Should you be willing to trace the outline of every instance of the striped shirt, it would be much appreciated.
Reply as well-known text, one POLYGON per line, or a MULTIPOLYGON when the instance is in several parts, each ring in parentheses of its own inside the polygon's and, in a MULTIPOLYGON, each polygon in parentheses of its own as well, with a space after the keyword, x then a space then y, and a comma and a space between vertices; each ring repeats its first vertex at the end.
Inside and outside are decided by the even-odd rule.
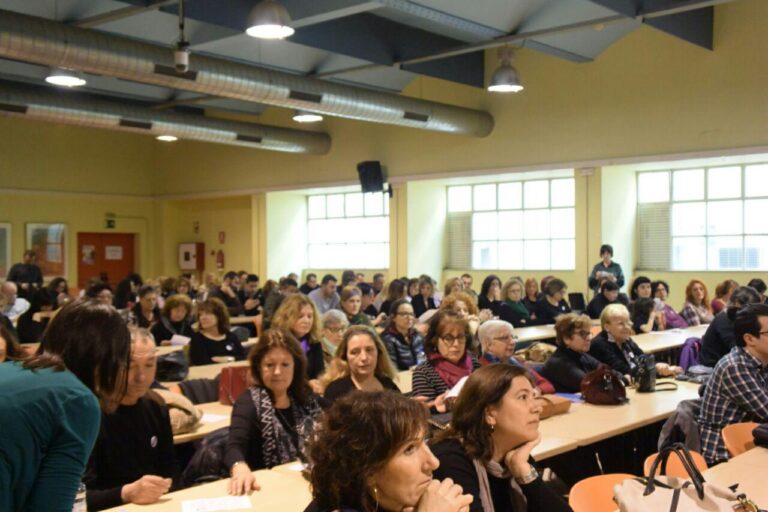
POLYGON ((717 363, 713 374, 705 388, 699 419, 702 454, 709 465, 729 459, 728 454, 721 437, 721 429, 730 424, 751 421, 763 423, 768 422, 768 367, 742 347, 735 347, 717 363))
MULTIPOLYGON (((442 378, 429 360, 414 368, 412 375, 412 396, 425 396, 429 400, 433 400, 438 396, 448 391, 448 385, 442 378)), ((473 367, 473 371, 479 368, 480 364, 474 356, 471 356, 473 367)))

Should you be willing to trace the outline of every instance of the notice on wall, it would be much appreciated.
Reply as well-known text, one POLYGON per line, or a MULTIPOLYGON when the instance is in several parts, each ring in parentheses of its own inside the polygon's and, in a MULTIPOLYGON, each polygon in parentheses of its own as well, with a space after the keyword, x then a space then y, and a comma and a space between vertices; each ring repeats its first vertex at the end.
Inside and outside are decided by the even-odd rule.
POLYGON ((123 260, 123 246, 105 246, 105 260, 123 260))
POLYGON ((90 265, 95 265, 95 254, 96 250, 94 245, 82 245, 81 250, 82 255, 81 259, 83 264, 90 265))

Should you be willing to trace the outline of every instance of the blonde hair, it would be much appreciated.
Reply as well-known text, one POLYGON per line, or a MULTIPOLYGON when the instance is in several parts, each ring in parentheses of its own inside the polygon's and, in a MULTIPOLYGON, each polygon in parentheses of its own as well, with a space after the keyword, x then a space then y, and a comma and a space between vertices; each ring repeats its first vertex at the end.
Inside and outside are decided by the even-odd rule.
POLYGON ((525 286, 523 282, 520 278, 516 277, 512 277, 505 282, 502 288, 501 293, 501 300, 504 301, 509 300, 509 292, 514 285, 517 284, 520 286, 521 292, 521 301, 525 296, 525 286))
POLYGON ((601 327, 603 330, 607 324, 614 318, 618 316, 626 316, 628 319, 630 316, 627 307, 622 304, 608 304, 603 310, 600 317, 601 327))
POLYGON ((347 361, 347 350, 350 339, 355 336, 360 335, 367 335, 372 339, 377 350, 377 362, 375 372, 378 374, 382 374, 394 380, 397 375, 391 363, 389 355, 385 346, 381 339, 374 329, 368 326, 362 325, 355 325, 348 328, 345 332, 343 338, 336 351, 335 355, 327 372, 321 379, 321 383, 326 386, 336 380, 348 377, 352 374, 347 361))
POLYGON ((285 298, 280 305, 274 315, 270 327, 274 329, 282 329, 291 332, 294 324, 298 319, 304 306, 308 306, 312 308, 313 316, 313 323, 309 333, 310 343, 320 343, 322 327, 319 313, 313 301, 303 294, 294 294, 285 298))

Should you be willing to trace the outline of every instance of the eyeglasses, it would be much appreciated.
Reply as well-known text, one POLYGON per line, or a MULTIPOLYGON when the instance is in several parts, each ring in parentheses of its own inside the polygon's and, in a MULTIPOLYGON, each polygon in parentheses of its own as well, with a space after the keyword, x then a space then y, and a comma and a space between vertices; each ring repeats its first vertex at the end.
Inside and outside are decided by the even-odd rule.
POLYGON ((415 317, 414 313, 406 312, 399 312, 395 314, 397 315, 395 316, 411 317, 415 317))
POLYGON ((450 335, 446 336, 440 336, 439 339, 443 341, 446 345, 450 345, 457 344, 462 345, 466 343, 466 337, 462 336, 456 337, 450 335))
POLYGON ((326 327, 326 330, 332 333, 337 334, 345 331, 345 328, 343 327, 338 327, 334 328, 326 327))
POLYGON ((589 331, 577 331, 573 334, 580 336, 580 337, 585 339, 589 337, 592 337, 592 333, 589 331))
POLYGON ((508 343, 515 341, 515 336, 511 334, 508 334, 508 335, 491 338, 495 341, 498 341, 508 343))

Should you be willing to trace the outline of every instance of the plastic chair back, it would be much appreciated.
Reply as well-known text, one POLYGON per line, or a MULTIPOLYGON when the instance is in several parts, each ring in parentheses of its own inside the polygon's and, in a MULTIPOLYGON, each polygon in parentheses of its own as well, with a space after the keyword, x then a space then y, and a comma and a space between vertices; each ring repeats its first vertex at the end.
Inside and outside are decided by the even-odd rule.
MULTIPOLYGON (((660 474, 683 478, 688 478, 688 474, 684 468, 678 455, 672 452, 667 460, 665 471, 660 474)), ((708 469, 707 463, 706 462, 701 454, 695 451, 690 450, 691 456, 697 468, 702 472, 708 469)), ((644 475, 648 475, 652 465, 658 453, 655 453, 648 456, 644 462, 644 475)))
POLYGON ((582 312, 586 309, 586 305, 585 298, 583 293, 578 292, 576 293, 568 293, 568 301, 572 310, 576 312, 582 312))
POLYGON ((754 422, 747 422, 728 425, 722 429, 721 434, 726 448, 731 458, 755 447, 754 437, 751 432, 759 425, 754 422))
POLYGON ((617 510, 618 506, 614 500, 614 486, 628 479, 634 478, 634 475, 622 473, 615 473, 595 476, 584 479, 575 484, 572 488, 569 495, 569 504, 574 512, 613 512, 617 510))

